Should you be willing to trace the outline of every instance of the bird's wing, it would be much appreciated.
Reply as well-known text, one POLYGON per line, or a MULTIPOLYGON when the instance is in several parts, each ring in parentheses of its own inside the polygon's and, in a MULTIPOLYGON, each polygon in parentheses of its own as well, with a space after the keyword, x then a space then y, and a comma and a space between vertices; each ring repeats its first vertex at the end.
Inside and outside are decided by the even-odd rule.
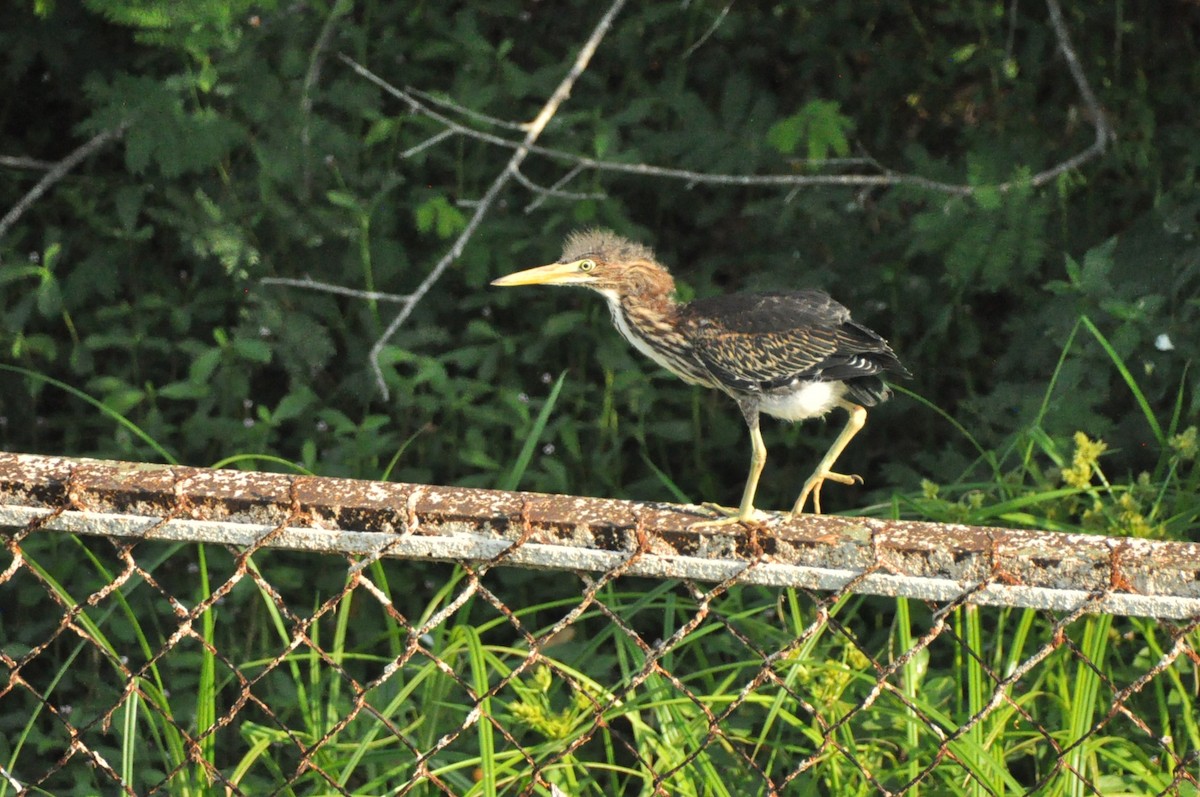
POLYGON ((739 294, 699 300, 688 305, 685 315, 697 356, 709 370, 727 384, 746 390, 762 390, 780 386, 799 378, 837 380, 874 374, 884 369, 869 354, 889 350, 882 338, 851 320, 847 309, 822 292, 806 291, 780 294, 739 294))

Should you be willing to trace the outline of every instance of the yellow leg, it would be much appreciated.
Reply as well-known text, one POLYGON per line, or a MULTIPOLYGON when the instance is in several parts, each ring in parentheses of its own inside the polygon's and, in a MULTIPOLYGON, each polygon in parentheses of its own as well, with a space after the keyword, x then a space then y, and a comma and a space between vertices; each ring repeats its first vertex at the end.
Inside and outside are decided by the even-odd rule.
POLYGON ((812 495, 814 512, 821 515, 820 498, 821 487, 826 480, 831 480, 848 485, 862 482, 862 477, 831 472, 833 465, 851 440, 864 427, 867 415, 865 408, 859 405, 843 401, 840 405, 846 409, 849 415, 847 423, 804 486, 792 510, 793 516, 800 514, 810 494, 812 495))
POLYGON ((717 526, 765 519, 766 515, 756 510, 753 505, 758 483, 767 458, 767 451, 760 432, 757 414, 756 412, 747 416, 752 448, 750 468, 739 507, 736 511, 713 504, 704 504, 704 506, 730 516, 715 520, 703 521, 692 524, 692 528, 703 526, 717 526))

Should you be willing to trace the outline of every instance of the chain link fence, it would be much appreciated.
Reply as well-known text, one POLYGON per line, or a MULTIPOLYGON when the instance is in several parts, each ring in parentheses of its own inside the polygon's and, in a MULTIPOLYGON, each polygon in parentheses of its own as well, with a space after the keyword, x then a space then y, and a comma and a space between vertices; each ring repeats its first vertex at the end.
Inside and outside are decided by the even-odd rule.
POLYGON ((699 510, 671 505, 0 454, 0 724, 0 794, 130 794, 1196 794, 1200 793, 1200 545, 839 517, 807 518, 759 527, 689 528, 699 510))

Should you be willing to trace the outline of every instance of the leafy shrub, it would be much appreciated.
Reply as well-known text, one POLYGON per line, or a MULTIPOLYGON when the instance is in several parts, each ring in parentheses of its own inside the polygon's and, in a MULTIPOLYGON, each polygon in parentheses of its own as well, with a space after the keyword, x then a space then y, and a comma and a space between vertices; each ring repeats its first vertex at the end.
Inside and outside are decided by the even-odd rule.
MULTIPOLYGON (((1198 282, 1194 136, 1190 135, 1193 31, 1148 8, 1136 26, 1117 22, 1099 8, 1071 9, 1073 42, 1118 129, 1107 155, 1039 190, 1019 185, 1031 174, 1083 148, 1092 136, 1041 9, 1021 9, 1010 19, 984 3, 957 4, 920 19, 844 2, 826 9, 689 7, 626 8, 541 143, 610 160, 752 175, 813 168, 795 157, 865 156, 915 174, 977 186, 974 197, 950 196, 910 184, 886 190, 734 188, 587 171, 566 187, 605 198, 532 201, 526 190, 507 190, 456 261, 382 350, 381 364, 393 398, 381 399, 367 352, 396 312, 396 304, 278 285, 279 276, 402 295, 419 285, 502 165, 506 151, 462 136, 430 143, 442 126, 407 109, 332 56, 344 52, 394 80, 501 120, 525 119, 561 78, 562 62, 593 16, 527 12, 517 3, 459 9, 376 7, 360 18, 346 5, 286 6, 213 2, 176 9, 144 4, 96 4, 102 16, 62 4, 21 5, 20 24, 0 34, 11 90, 0 103, 3 150, 53 160, 80 138, 128 124, 123 137, 53 186, 0 242, 0 304, 6 360, 24 374, 0 384, 4 448, 207 464, 235 456, 243 467, 283 467, 283 460, 320 473, 485 485, 506 479, 559 373, 567 374, 520 483, 524 488, 617 496, 733 500, 744 474, 745 435, 728 400, 679 385, 628 350, 593 297, 551 291, 497 292, 486 286, 494 275, 554 258, 562 235, 581 224, 608 224, 656 245, 688 296, 747 288, 825 287, 889 337, 917 377, 908 387, 957 419, 986 450, 1036 423, 1063 447, 1079 429, 1111 443, 1110 468, 1133 475, 1157 461, 1163 443, 1096 337, 1072 338, 1085 315, 1133 372, 1154 418, 1195 420, 1200 399, 1185 364, 1194 359, 1198 282), (50 379, 84 392, 105 407, 98 415, 50 379), (1057 391, 1041 406, 1050 373, 1057 391), (1006 194, 985 186, 1016 180, 1006 194)), ((870 491, 830 490, 834 509, 961 477, 972 453, 937 414, 903 398, 872 414, 871 429, 848 450, 846 467, 867 475, 870 491)), ((831 428, 767 426, 771 462, 763 483, 763 505, 786 506, 831 428)), ((550 185, 564 173, 554 159, 533 156, 524 167, 533 182, 550 185)), ((11 208, 39 173, 15 167, 0 200, 11 208)))

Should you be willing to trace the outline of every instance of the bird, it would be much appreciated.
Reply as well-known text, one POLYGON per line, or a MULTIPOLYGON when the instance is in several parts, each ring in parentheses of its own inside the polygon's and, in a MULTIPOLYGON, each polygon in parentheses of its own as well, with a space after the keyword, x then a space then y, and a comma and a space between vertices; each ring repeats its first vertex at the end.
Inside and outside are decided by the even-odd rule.
POLYGON ((727 294, 680 303, 675 296, 675 279, 650 248, 607 229, 585 229, 568 234, 558 261, 494 279, 493 286, 556 285, 583 286, 605 298, 617 331, 639 352, 687 383, 723 391, 739 405, 750 434, 752 460, 738 508, 706 504, 725 517, 703 523, 711 525, 763 521, 771 517, 754 508, 754 499, 768 453, 759 428, 761 414, 792 422, 821 417, 838 407, 848 413, 847 423, 804 484, 790 514, 798 517, 811 495, 814 513, 821 514, 820 491, 827 480, 849 485, 862 482, 861 477, 832 471, 837 459, 866 422, 867 409, 892 396, 884 375, 912 376, 883 337, 852 319, 850 311, 821 290, 727 294))

